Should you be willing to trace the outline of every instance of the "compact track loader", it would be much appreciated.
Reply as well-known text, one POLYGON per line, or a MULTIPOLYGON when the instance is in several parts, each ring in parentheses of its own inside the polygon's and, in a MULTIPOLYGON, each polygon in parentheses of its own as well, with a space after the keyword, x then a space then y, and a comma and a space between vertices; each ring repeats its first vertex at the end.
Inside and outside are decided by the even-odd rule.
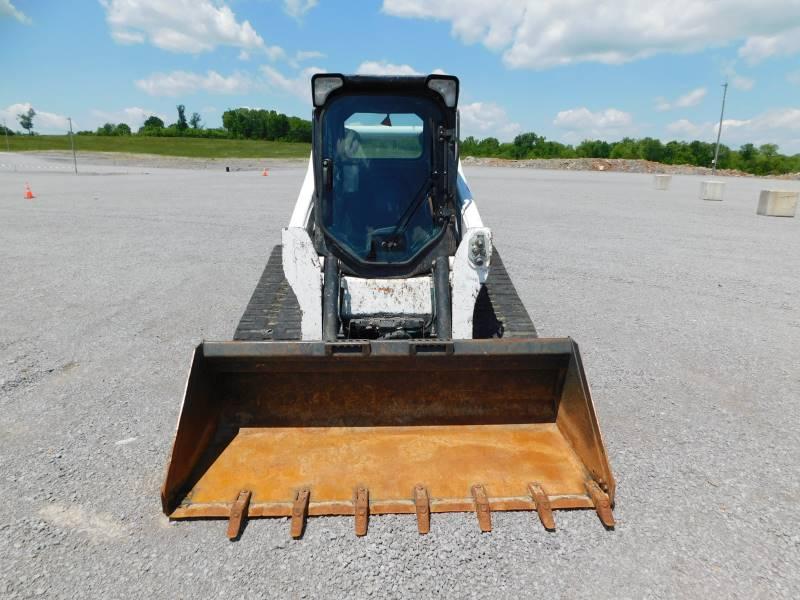
POLYGON ((282 232, 282 244, 274 249, 232 341, 203 343, 195 350, 162 494, 163 511, 172 519, 213 517, 229 519, 228 536, 235 540, 248 517, 291 517, 291 536, 301 537, 309 515, 352 515, 357 536, 367 532, 369 514, 407 513, 416 515, 419 533, 428 533, 432 514, 457 511, 474 512, 481 531, 490 531, 492 511, 535 510, 545 528, 553 530, 555 509, 593 508, 607 528, 613 526, 614 483, 576 343, 568 338, 539 339, 478 211, 458 159, 458 79, 452 76, 378 77, 319 74, 312 77, 313 146, 311 159, 290 223, 282 232))

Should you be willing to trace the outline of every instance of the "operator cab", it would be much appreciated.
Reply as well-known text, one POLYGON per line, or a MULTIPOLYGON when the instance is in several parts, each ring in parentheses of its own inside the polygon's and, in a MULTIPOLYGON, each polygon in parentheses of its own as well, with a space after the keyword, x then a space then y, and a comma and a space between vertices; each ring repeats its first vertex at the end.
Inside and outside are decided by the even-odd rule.
POLYGON ((442 242, 451 241, 457 159, 456 105, 459 80, 449 76, 409 77, 375 77, 320 74, 311 79, 315 105, 314 128, 316 193, 314 225, 319 231, 326 250, 337 258, 353 273, 389 276, 403 276, 430 268, 430 261, 443 251, 442 242))

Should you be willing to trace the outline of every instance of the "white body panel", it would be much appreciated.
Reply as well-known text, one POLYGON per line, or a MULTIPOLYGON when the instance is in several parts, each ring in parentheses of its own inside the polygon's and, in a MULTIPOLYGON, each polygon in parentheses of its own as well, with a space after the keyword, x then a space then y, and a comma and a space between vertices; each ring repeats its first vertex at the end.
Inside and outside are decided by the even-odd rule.
POLYGON ((491 260, 491 231, 484 226, 459 160, 457 184, 457 195, 461 216, 461 241, 451 265, 452 332, 452 339, 472 339, 474 306, 481 287, 488 277, 491 260), (474 235, 483 234, 488 243, 486 261, 481 265, 476 265, 469 259, 470 247, 474 235))
POLYGON ((297 299, 301 312, 301 335, 303 340, 322 340, 322 274, 321 263, 310 238, 304 228, 296 227, 289 227, 282 230, 282 262, 284 274, 297 299))
POLYGON ((344 318, 363 317, 376 315, 385 316, 419 316, 432 314, 432 278, 427 276, 404 279, 368 279, 346 276, 341 281, 342 296, 341 313, 344 318))
POLYGON ((289 227, 303 228, 307 227, 313 206, 314 185, 313 158, 310 158, 304 180, 289 223, 289 227))
POLYGON ((483 223, 475 203, 473 199, 472 194, 462 168, 460 161, 459 162, 457 184, 457 200, 460 206, 461 218, 461 223, 464 230, 471 228, 478 228, 483 227, 483 223))
POLYGON ((488 228, 480 227, 474 227, 468 229, 457 249, 451 270, 452 326, 452 339, 471 339, 473 331, 473 318, 475 302, 480 291, 481 285, 488 279, 491 257, 491 232, 488 228), (469 259, 470 247, 473 237, 482 233, 487 243, 487 257, 483 265, 476 265, 469 259))

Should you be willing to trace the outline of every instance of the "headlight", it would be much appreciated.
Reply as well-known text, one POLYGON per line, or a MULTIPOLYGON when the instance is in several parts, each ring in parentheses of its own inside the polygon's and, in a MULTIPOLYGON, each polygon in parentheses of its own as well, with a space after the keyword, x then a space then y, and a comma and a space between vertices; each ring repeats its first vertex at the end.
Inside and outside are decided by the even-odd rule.
POLYGON ((482 231, 480 231, 473 235, 470 244, 470 250, 469 257, 471 262, 478 267, 482 266, 488 261, 488 244, 486 236, 482 231))

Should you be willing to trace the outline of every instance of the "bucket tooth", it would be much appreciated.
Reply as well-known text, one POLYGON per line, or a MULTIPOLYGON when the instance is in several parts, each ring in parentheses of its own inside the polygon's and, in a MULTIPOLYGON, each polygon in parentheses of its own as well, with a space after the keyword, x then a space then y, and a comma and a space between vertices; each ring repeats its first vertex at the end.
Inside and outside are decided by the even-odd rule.
POLYGON ((479 526, 482 532, 490 532, 492 529, 491 516, 491 512, 487 494, 484 486, 480 484, 477 484, 472 486, 471 490, 475 506, 479 526))
POLYGON ((529 491, 535 503, 537 513, 542 524, 547 531, 554 531, 556 527, 550 501, 548 495, 542 485, 536 482, 533 482, 528 485, 529 491))
POLYGON ((366 535, 368 527, 369 507, 369 493, 367 487, 358 487, 355 494, 354 504, 355 512, 355 534, 358 536, 362 536, 366 535))
POLYGON ((422 485, 417 484, 414 489, 414 500, 416 512, 418 529, 420 534, 427 534, 430 530, 430 505, 429 496, 426 488, 422 485))
POLYGON ((302 488, 296 492, 293 503, 291 519, 291 527, 290 534, 292 538, 297 539, 301 537, 303 533, 307 516, 310 496, 310 490, 307 488, 302 488))
POLYGON ((598 516, 605 527, 612 528, 615 526, 615 520, 613 515, 609 498, 607 494, 603 492, 594 480, 586 481, 586 489, 594 504, 598 516))
POLYGON ((245 520, 246 522, 252 492, 244 490, 239 493, 237 498, 232 505, 227 532, 227 536, 229 540, 235 540, 240 536, 245 520))

